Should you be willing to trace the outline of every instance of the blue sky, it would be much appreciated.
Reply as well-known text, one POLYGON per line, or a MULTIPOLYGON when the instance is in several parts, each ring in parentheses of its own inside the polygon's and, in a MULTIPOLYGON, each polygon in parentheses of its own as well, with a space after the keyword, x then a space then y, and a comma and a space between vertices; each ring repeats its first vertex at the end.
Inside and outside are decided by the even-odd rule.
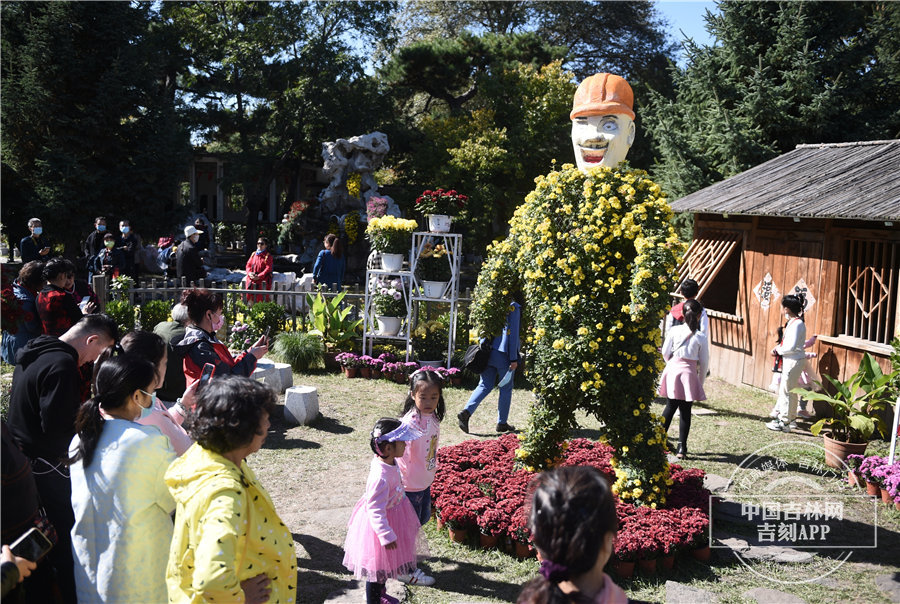
MULTIPOLYGON (((713 41, 705 29, 705 23, 703 19, 706 9, 715 14, 717 10, 715 2, 707 1, 696 1, 658 0, 656 4, 657 9, 669 22, 669 33, 678 44, 686 37, 693 38, 696 43, 703 45, 711 45, 713 41)), ((683 65, 680 60, 678 64, 683 65)))

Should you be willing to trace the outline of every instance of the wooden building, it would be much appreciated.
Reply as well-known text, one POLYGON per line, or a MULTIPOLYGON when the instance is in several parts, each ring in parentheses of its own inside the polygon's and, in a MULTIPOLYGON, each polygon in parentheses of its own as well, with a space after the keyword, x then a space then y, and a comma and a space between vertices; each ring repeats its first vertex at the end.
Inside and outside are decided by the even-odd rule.
POLYGON ((890 369, 890 341, 900 333, 900 140, 805 145, 744 172, 672 202, 674 211, 694 213, 694 238, 679 270, 679 279, 694 278, 701 286, 699 297, 710 314, 711 373, 731 383, 766 388, 770 382, 777 328, 783 324, 780 296, 802 290, 807 294, 806 322, 808 335, 818 334, 818 342, 810 349, 820 355, 808 364, 814 379, 823 373, 843 379, 855 372, 865 351, 876 357, 884 370, 890 369))

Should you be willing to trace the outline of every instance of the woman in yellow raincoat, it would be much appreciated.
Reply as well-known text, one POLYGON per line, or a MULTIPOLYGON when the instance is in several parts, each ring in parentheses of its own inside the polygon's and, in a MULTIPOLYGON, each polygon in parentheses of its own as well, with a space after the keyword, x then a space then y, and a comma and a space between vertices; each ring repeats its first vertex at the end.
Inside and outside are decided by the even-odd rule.
POLYGON ((200 390, 195 408, 184 424, 196 443, 171 465, 165 476, 167 486, 176 502, 175 528, 167 569, 169 602, 274 602, 291 603, 297 601, 297 573, 292 535, 276 513, 273 503, 244 459, 261 448, 269 427, 269 415, 275 408, 275 393, 265 385, 245 377, 226 376, 214 378, 200 390))

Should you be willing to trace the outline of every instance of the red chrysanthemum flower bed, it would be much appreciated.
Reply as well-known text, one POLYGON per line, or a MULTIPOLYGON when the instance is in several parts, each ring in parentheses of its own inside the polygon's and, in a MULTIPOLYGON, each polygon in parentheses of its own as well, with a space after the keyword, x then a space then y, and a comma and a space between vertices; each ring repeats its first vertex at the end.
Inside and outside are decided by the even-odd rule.
MULTIPOLYGON (((443 447, 438 452, 438 468, 431 490, 434 507, 441 520, 452 529, 475 528, 485 534, 507 536, 512 540, 527 543, 530 538, 527 522, 526 496, 527 486, 535 474, 514 467, 515 452, 519 444, 516 434, 508 434, 494 440, 471 440, 452 446, 443 447)), ((706 544, 709 523, 708 512, 709 492, 703 486, 703 472, 698 469, 685 469, 672 464, 671 475, 673 482, 664 507, 657 509, 636 506, 617 500, 618 529, 615 555, 618 560, 648 559, 672 554, 679 550, 691 549, 706 544)), ((616 479, 609 461, 614 450, 608 445, 584 439, 574 439, 568 442, 562 466, 588 465, 597 468, 613 483, 616 479)))

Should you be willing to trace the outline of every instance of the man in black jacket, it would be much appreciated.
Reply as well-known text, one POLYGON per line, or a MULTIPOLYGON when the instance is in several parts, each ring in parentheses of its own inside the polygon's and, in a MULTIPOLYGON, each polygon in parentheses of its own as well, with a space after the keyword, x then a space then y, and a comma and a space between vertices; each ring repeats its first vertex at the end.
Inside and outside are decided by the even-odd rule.
POLYGON ((71 505, 71 486, 67 461, 69 445, 75 433, 75 419, 81 403, 79 367, 97 358, 103 350, 115 344, 118 337, 116 322, 103 313, 85 316, 59 337, 44 335, 34 339, 18 352, 11 390, 8 427, 25 456, 29 458, 40 497, 49 518, 56 529, 59 540, 49 555, 57 571, 61 590, 66 601, 76 601, 70 531, 74 524, 74 516, 71 505))
POLYGON ((197 245, 201 232, 194 225, 190 225, 184 228, 185 240, 178 248, 176 255, 176 269, 179 282, 183 276, 189 283, 197 283, 206 277, 206 272, 197 245))

